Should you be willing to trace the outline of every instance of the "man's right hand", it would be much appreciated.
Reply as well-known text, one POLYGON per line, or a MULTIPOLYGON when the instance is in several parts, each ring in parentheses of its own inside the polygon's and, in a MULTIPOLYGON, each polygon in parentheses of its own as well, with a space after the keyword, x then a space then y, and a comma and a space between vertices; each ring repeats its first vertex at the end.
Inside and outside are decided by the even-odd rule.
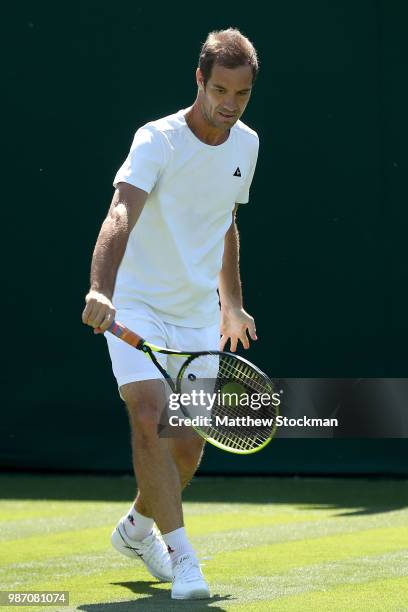
POLYGON ((86 305, 82 314, 82 322, 94 328, 94 333, 104 333, 110 326, 115 318, 116 311, 110 299, 101 293, 94 290, 92 290, 86 295, 85 302, 86 300, 86 305))

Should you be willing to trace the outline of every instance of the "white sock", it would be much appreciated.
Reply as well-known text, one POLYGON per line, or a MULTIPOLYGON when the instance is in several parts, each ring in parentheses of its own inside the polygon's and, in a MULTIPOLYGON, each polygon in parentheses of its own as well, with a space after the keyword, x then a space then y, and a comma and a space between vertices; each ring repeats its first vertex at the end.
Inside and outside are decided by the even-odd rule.
POLYGON ((195 557, 195 553, 189 541, 184 527, 182 527, 170 532, 162 535, 164 541, 168 549, 173 566, 177 560, 181 555, 188 554, 193 554, 195 557))
POLYGON ((125 530, 128 537, 137 541, 140 541, 144 539, 151 533, 153 526, 154 521, 153 518, 147 517, 138 513, 133 504, 129 511, 125 520, 125 530))

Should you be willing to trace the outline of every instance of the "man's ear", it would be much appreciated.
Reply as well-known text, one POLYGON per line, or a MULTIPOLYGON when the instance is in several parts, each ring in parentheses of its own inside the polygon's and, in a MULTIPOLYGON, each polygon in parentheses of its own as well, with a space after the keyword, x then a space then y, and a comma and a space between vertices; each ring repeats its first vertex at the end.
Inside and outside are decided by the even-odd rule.
POLYGON ((198 88, 202 91, 204 90, 204 79, 201 71, 200 68, 197 68, 196 73, 196 80, 198 88))

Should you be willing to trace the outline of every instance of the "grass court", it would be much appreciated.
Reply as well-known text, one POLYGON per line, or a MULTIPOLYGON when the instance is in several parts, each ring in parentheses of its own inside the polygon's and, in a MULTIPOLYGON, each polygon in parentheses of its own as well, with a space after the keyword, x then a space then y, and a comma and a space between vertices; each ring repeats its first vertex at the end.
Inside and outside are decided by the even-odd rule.
POLYGON ((198 602, 170 600, 170 584, 162 584, 151 578, 141 563, 121 556, 110 546, 110 534, 118 519, 127 511, 134 493, 133 477, 6 474, 0 477, 0 582, 2 590, 65 590, 70 592, 70 606, 32 606, 19 609, 103 612, 171 611, 176 610, 314 612, 318 611, 395 612, 408 611, 408 480, 259 478, 196 478, 184 494, 185 521, 188 532, 197 551, 212 593, 212 600, 198 602))

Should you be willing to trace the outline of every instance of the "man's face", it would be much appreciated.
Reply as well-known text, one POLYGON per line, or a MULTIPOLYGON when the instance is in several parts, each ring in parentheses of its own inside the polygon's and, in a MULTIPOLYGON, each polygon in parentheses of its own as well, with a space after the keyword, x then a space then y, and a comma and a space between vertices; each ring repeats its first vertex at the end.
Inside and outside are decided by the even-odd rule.
POLYGON ((200 108, 204 118, 210 125, 219 129, 228 130, 236 123, 243 113, 247 105, 251 95, 253 76, 251 67, 246 65, 232 69, 224 67, 214 62, 211 75, 205 87, 200 69, 197 69, 197 81, 200 87, 199 96, 200 108))

